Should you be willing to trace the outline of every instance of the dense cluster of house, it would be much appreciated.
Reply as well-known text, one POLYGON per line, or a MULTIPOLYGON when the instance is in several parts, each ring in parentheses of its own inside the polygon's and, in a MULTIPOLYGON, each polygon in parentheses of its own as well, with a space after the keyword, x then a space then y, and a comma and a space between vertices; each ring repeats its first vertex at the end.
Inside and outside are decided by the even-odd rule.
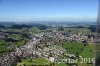
POLYGON ((12 63, 16 58, 15 52, 10 52, 12 53, 5 53, 1 55, 0 56, 0 66, 11 66, 12 63))

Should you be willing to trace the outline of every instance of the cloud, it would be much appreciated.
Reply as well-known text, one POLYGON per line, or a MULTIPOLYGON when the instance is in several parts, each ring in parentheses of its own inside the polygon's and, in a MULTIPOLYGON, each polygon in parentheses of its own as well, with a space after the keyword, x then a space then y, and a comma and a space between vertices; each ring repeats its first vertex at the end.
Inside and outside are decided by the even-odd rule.
POLYGON ((25 20, 30 19, 30 17, 19 17, 20 20, 25 20))
POLYGON ((65 17, 68 19, 96 19, 98 17, 92 16, 79 16, 81 17, 77 16, 79 17, 65 17))

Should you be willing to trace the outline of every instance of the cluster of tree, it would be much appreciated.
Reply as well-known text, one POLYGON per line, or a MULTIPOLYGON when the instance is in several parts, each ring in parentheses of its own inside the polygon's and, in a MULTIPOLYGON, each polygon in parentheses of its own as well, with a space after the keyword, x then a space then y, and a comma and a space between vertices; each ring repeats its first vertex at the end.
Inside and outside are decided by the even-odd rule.
POLYGON ((1 25, 0 24, 0 28, 5 28, 5 26, 1 25))
POLYGON ((92 25, 87 28, 89 29, 93 32, 96 32, 96 26, 94 25, 92 25))
POLYGON ((48 28, 46 25, 40 24, 35 24, 32 26, 36 27, 41 30, 44 30, 48 28))
POLYGON ((19 25, 15 24, 16 25, 13 25, 9 28, 18 29, 27 28, 31 28, 32 26, 31 25, 27 25, 23 24, 19 25))
POLYGON ((60 31, 63 31, 65 29, 62 27, 58 27, 59 32, 60 31))
POLYGON ((8 42, 16 42, 19 41, 12 38, 5 38, 5 41, 8 42))
POLYGON ((85 26, 83 26, 79 25, 81 26, 76 26, 76 28, 85 28, 85 26))
POLYGON ((100 33, 100 27, 98 27, 98 29, 96 25, 92 25, 89 27, 87 28, 89 29, 93 32, 96 32, 96 28, 99 33, 100 33))
POLYGON ((10 28, 16 29, 29 28, 36 27, 41 30, 44 30, 48 28, 46 25, 40 24, 36 24, 30 25, 22 24, 18 25, 20 24, 15 24, 9 27, 10 28))

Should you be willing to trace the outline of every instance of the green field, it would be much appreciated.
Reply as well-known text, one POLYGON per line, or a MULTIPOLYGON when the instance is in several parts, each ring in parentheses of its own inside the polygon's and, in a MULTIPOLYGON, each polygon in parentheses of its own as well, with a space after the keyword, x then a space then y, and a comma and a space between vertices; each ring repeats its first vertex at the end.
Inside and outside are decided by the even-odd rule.
POLYGON ((59 64, 55 64, 55 66, 69 66, 64 63, 57 63, 59 64))
POLYGON ((72 54, 76 55, 78 59, 79 59, 77 64, 79 65, 77 66, 93 66, 93 64, 81 63, 80 64, 81 61, 79 56, 81 56, 83 58, 93 58, 93 54, 94 44, 89 44, 86 46, 85 47, 83 43, 75 42, 64 42, 63 44, 63 48, 65 48, 66 49, 68 54, 72 54))
POLYGON ((90 32, 92 31, 86 28, 64 28, 64 31, 73 33, 77 33, 82 32, 80 33, 89 34, 94 32, 90 32))
POLYGON ((84 44, 77 42, 71 42, 67 41, 69 42, 64 42, 63 44, 63 48, 65 48, 66 49, 68 54, 73 54, 78 55, 76 54, 80 55, 78 54, 84 50, 84 44))
POLYGON ((16 66, 24 65, 29 66, 34 65, 38 66, 39 65, 45 66, 46 65, 50 65, 50 62, 43 58, 29 58, 25 59, 21 59, 21 62, 16 64, 18 65, 16 66))
POLYGON ((0 43, 0 53, 6 52, 10 52, 14 50, 7 47, 8 46, 2 45, 0 43))
POLYGON ((17 63, 17 66, 66 66, 66 64, 62 63, 54 63, 50 62, 44 58, 28 58, 26 59, 21 59, 21 62, 17 63))

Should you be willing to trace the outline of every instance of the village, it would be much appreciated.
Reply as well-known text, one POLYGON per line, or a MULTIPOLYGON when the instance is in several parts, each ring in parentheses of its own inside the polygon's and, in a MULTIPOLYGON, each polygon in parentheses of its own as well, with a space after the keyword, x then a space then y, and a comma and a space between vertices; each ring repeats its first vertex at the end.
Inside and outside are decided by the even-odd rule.
POLYGON ((11 66, 11 65, 16 58, 17 57, 26 57, 31 56, 33 58, 44 58, 51 62, 59 63, 63 61, 64 62, 66 63, 67 61, 62 60, 67 58, 63 57, 65 58, 61 58, 60 56, 68 56, 69 58, 74 57, 72 58, 76 58, 78 57, 73 54, 68 54, 66 49, 62 48, 63 44, 62 42, 64 41, 68 41, 72 42, 76 41, 77 42, 83 43, 84 45, 88 45, 90 43, 95 43, 96 41, 95 36, 97 35, 91 35, 93 34, 87 35, 86 35, 82 33, 73 34, 69 34, 67 31, 67 33, 63 31, 59 31, 58 28, 53 28, 51 32, 45 32, 47 33, 43 32, 38 34, 33 34, 31 37, 33 38, 28 42, 26 42, 28 43, 24 45, 19 47, 18 49, 16 46, 16 50, 15 52, 5 53, 0 56, 0 66, 11 66))

